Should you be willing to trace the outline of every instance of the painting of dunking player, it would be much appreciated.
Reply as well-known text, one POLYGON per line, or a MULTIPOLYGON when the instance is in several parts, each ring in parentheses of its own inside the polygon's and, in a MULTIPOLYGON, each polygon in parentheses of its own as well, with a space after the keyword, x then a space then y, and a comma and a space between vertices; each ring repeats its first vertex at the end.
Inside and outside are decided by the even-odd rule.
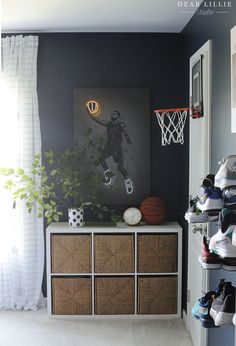
POLYGON ((74 89, 74 143, 79 144, 83 142, 86 135, 89 132, 97 148, 95 148, 97 161, 94 171, 101 174, 101 179, 99 192, 100 202, 106 204, 114 205, 123 204, 132 205, 139 204, 144 198, 150 194, 150 146, 149 123, 150 114, 149 101, 149 89, 138 88, 140 89, 74 89))

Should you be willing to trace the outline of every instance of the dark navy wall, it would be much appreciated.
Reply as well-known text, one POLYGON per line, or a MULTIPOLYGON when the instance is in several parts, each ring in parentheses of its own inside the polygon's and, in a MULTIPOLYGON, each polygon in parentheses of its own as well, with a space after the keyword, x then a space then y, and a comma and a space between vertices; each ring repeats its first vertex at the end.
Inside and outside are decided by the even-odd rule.
MULTIPOLYGON (((210 16, 204 16, 195 14, 182 33, 186 39, 187 47, 187 56, 188 58, 208 40, 212 40, 212 122, 211 148, 212 152, 211 159, 212 173, 216 173, 218 169, 217 162, 228 155, 236 152, 236 134, 231 134, 230 129, 231 116, 230 87, 230 30, 236 23, 236 3, 232 2, 234 6, 230 9, 229 14, 217 14, 210 16)), ((209 339, 208 346, 220 346, 225 345, 230 346, 234 345, 234 327, 222 327, 215 329, 209 331, 209 339)), ((210 273, 210 289, 214 289, 217 285, 220 279, 224 277, 232 281, 236 285, 236 273, 228 273, 221 270, 210 273)))
POLYGON ((183 41, 179 34, 94 34, 39 34, 38 81, 39 108, 42 132, 43 150, 53 149, 60 150, 72 144, 73 124, 73 89, 81 87, 102 88, 119 88, 146 87, 151 89, 150 116, 151 162, 151 194, 162 196, 167 199, 170 219, 175 219, 184 209, 184 199, 186 195, 186 181, 188 174, 185 168, 187 163, 186 156, 188 145, 188 139, 186 135, 186 145, 173 145, 163 148, 161 144, 160 129, 152 111, 156 108, 186 106, 186 81, 183 77, 183 41))
MULTIPOLYGON (((150 106, 151 173, 151 194, 163 197, 167 200, 168 208, 168 219, 182 221, 182 217, 187 205, 188 169, 188 125, 185 129, 185 145, 175 144, 165 147, 161 147, 161 133, 157 121, 154 116, 153 110, 157 108, 182 107, 188 104, 187 85, 187 76, 184 72, 186 68, 184 58, 184 39, 178 34, 112 34, 88 33, 52 34, 39 34, 38 81, 39 110, 42 134, 43 150, 62 150, 72 145, 73 125, 73 89, 82 87, 95 88, 136 88, 141 87, 150 88, 151 93, 150 106)), ((186 281, 186 256, 184 256, 184 281, 183 290, 185 303, 186 281)), ((186 244, 186 238, 184 238, 185 255, 187 253, 186 244)), ((125 205, 118 210, 123 213, 125 205)), ((111 205, 116 204, 112 200, 111 205)))

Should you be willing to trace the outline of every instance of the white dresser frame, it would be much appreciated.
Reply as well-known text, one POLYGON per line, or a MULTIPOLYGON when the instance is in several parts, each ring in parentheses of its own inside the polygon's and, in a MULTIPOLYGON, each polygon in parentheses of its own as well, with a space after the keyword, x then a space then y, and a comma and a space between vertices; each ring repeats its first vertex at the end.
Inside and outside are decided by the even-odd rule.
POLYGON ((80 228, 75 228, 69 227, 68 223, 62 222, 58 223, 51 223, 47 228, 46 233, 47 259, 47 300, 48 314, 52 317, 56 318, 83 319, 92 319, 96 318, 101 319, 109 319, 113 318, 118 319, 134 318, 139 319, 164 319, 181 318, 182 311, 181 307, 182 287, 182 229, 179 224, 175 222, 171 222, 156 226, 145 225, 131 226, 121 223, 116 226, 98 226, 97 223, 92 226, 84 226, 80 228), (177 272, 169 273, 137 273, 137 236, 139 233, 156 234, 161 234, 176 233, 178 241, 178 255, 177 272), (134 234, 135 248, 135 269, 133 273, 94 273, 94 234, 134 234), (94 312, 94 278, 99 276, 133 276, 135 280, 135 313, 131 315, 96 315, 94 312), (91 273, 51 273, 51 234, 91 234, 92 239, 91 254, 91 259, 92 267, 91 273), (57 276, 77 276, 90 276, 92 279, 92 315, 58 315, 52 314, 52 305, 51 286, 52 278, 57 276), (138 276, 177 276, 178 287, 177 290, 177 314, 154 314, 142 315, 137 313, 137 282, 138 276))

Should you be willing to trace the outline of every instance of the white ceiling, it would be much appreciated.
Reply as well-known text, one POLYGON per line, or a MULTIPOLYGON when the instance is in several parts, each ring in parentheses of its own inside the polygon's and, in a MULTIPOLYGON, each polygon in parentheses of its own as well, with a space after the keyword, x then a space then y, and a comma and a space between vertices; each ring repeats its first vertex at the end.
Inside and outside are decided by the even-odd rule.
POLYGON ((178 7, 178 0, 2 0, 2 32, 23 32, 32 31, 59 32, 161 32, 180 32, 192 17, 194 10, 190 8, 186 9, 178 7))

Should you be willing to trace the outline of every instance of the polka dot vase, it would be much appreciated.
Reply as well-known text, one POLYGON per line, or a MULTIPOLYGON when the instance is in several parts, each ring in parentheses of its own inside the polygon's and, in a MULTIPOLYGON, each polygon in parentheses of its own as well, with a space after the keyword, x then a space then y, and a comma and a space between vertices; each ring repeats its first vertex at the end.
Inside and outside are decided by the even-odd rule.
POLYGON ((71 227, 82 227, 84 224, 83 220, 84 210, 83 208, 70 208, 69 210, 68 208, 69 225, 71 227))

